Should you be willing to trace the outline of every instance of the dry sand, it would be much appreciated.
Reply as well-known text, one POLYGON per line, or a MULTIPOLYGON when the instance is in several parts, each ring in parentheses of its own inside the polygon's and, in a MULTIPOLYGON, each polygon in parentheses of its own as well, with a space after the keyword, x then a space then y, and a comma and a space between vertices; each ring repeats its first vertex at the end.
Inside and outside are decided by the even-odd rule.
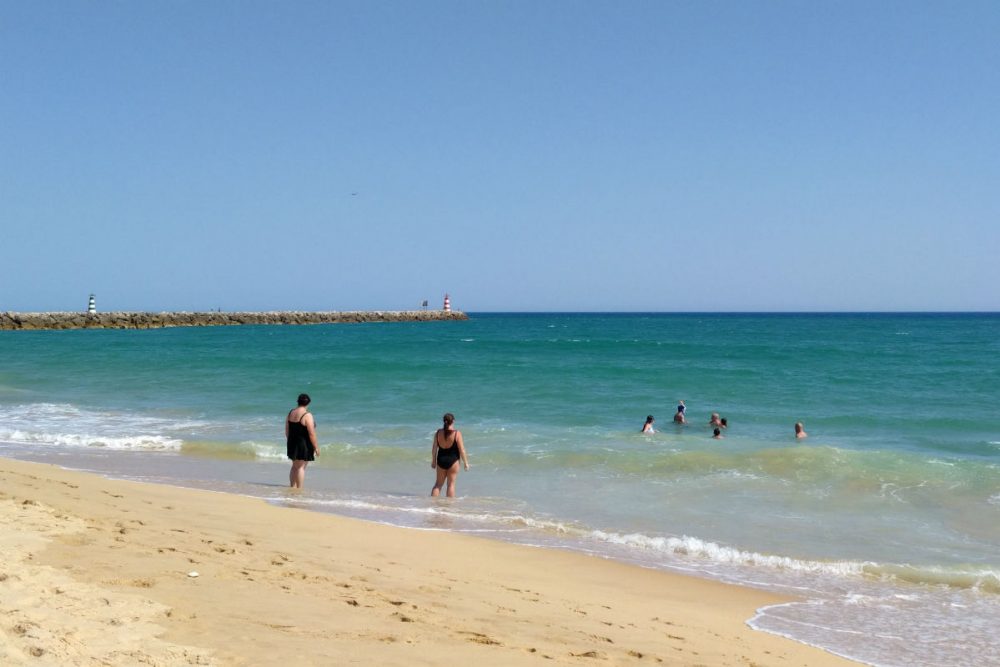
POLYGON ((759 607, 785 600, 772 594, 621 564, 580 554, 518 546, 455 534, 402 529, 270 505, 256 499, 187 489, 110 480, 45 465, 0 459, 0 548, 0 665, 469 665, 655 665, 826 666, 855 664, 811 647, 750 629, 745 623, 759 607))

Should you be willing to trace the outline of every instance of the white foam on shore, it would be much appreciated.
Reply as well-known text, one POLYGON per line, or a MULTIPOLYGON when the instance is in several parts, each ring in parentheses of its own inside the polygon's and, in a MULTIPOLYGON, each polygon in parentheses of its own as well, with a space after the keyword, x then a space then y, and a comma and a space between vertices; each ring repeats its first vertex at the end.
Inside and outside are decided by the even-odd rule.
POLYGON ((112 450, 175 451, 179 450, 182 444, 182 440, 150 435, 119 437, 103 435, 53 433, 36 433, 0 430, 0 441, 4 441, 18 444, 35 444, 49 446, 84 447, 106 448, 112 450))
POLYGON ((31 404, 0 407, 0 440, 21 445, 79 448, 102 448, 111 450, 162 451, 178 451, 183 441, 168 432, 197 426, 197 422, 169 420, 120 412, 92 411, 65 404, 31 404))
POLYGON ((672 555, 703 559, 722 564, 759 567, 802 573, 823 573, 845 576, 862 574, 876 564, 857 561, 822 561, 806 560, 742 550, 689 536, 675 537, 652 537, 637 533, 623 535, 594 530, 591 535, 598 540, 630 547, 672 555))

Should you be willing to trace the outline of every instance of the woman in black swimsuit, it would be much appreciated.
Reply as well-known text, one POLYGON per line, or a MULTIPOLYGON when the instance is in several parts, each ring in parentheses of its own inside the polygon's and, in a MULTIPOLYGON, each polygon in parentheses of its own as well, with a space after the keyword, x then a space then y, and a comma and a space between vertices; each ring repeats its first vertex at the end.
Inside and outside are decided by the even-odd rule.
POLYGON ((455 497, 455 483, 459 470, 459 461, 463 461, 465 470, 469 471, 469 465, 461 432, 453 428, 454 416, 450 413, 446 413, 443 417, 443 428, 437 430, 433 438, 431 467, 436 470, 437 477, 431 495, 435 497, 439 496, 442 487, 447 480, 447 497, 455 497))
POLYGON ((303 393, 298 396, 297 407, 293 408, 286 417, 285 428, 287 457, 293 462, 289 475, 290 488, 303 488, 306 466, 318 456, 319 452, 314 419, 307 407, 311 401, 310 397, 303 393))

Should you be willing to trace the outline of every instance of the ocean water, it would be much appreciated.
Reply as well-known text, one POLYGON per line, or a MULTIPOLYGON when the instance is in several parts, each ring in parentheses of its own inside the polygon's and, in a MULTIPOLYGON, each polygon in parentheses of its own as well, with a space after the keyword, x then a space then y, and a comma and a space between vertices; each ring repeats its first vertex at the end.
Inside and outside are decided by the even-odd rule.
POLYGON ((760 610, 750 624, 877 666, 1000 665, 1000 377, 1000 314, 474 314, 465 322, 164 329, 143 331, 0 332, 0 454, 122 477, 243 493, 281 504, 421 529, 463 531, 503 540, 566 549, 797 595, 802 601, 760 610), (311 393, 322 455, 308 470, 304 493, 288 492, 282 420, 302 391, 311 393), (458 499, 431 499, 430 439, 445 411, 455 412, 473 468, 458 475, 458 499), (724 440, 713 440, 707 423, 712 411, 728 418, 724 440), (677 428, 670 422, 679 398, 686 402, 689 425, 677 428), (647 413, 656 416, 657 434, 639 434, 647 413), (794 422, 803 421, 810 437, 795 441, 794 422))

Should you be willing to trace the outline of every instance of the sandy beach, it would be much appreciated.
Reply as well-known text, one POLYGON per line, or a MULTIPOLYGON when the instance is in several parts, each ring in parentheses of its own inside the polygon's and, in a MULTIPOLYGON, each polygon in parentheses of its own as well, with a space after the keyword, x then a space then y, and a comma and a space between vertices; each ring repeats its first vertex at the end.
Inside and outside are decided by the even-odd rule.
POLYGON ((272 505, 241 496, 113 480, 45 465, 0 459, 3 564, 0 568, 0 663, 7 665, 264 665, 293 664, 436 665, 618 664, 827 666, 854 664, 820 650, 750 629, 745 623, 762 606, 783 601, 767 593, 622 564, 580 554, 514 545, 445 532, 409 530, 272 505))

